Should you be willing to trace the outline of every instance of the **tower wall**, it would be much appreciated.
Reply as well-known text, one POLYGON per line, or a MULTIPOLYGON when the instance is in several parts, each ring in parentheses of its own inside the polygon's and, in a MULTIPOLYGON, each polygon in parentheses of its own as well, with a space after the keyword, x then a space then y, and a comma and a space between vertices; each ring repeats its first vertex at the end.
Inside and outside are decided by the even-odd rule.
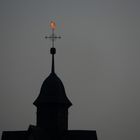
POLYGON ((55 105, 46 105, 48 106, 44 105, 46 106, 41 106, 37 107, 37 126, 47 130, 48 131, 57 132, 55 133, 60 133, 65 131, 68 130, 68 108, 63 106, 55 105))

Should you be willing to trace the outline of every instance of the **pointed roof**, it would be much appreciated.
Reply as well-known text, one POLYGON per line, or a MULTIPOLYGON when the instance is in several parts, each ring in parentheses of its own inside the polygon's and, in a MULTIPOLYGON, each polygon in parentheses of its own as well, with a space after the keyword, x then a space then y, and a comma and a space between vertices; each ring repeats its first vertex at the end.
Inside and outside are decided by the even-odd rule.
POLYGON ((33 104, 36 106, 43 104, 62 104, 68 106, 69 108, 72 104, 68 98, 67 97, 65 91, 64 86, 62 82, 58 76, 54 73, 51 73, 45 80, 42 85, 39 96, 38 97, 33 104))

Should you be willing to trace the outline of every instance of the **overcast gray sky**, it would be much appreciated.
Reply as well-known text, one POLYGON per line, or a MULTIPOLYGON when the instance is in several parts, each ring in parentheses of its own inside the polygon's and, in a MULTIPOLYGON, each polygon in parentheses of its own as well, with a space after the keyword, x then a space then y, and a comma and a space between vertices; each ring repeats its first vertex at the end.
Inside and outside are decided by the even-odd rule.
POLYGON ((63 82, 66 90, 67 95, 73 104, 69 111, 69 129, 80 129, 97 130, 98 140, 129 140, 140 139, 140 52, 140 0, 0 0, 0 132, 4 130, 24 130, 28 129, 29 124, 36 124, 36 109, 32 104, 38 95, 43 81, 50 73, 51 59, 49 52, 51 46, 50 42, 44 39, 44 35, 52 33, 49 27, 50 20, 55 20, 57 24, 56 34, 63 36, 61 40, 57 40, 56 45, 57 52, 56 57, 56 72, 63 82))

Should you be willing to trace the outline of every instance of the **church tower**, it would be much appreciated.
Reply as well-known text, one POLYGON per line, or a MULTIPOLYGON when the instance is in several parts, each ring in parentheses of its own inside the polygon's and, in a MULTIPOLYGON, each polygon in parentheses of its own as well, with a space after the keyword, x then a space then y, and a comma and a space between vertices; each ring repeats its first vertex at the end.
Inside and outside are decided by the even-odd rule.
POLYGON ((56 27, 55 22, 52 21, 50 24, 52 30, 52 34, 53 35, 44 37, 47 39, 47 38, 51 39, 52 43, 52 47, 50 50, 50 52, 52 56, 52 63, 51 72, 49 76, 45 79, 41 87, 40 93, 36 100, 35 100, 33 104, 37 107, 37 127, 39 127, 53 134, 60 134, 68 130, 68 109, 72 104, 68 98, 67 98, 63 84, 59 77, 56 75, 55 71, 55 67, 54 56, 56 52, 56 50, 54 47, 54 41, 59 38, 61 38, 60 36, 56 36, 54 33, 55 27, 56 27))
POLYGON ((97 135, 95 130, 68 130, 68 109, 72 104, 66 95, 63 83, 62 82, 55 72, 55 65, 54 56, 56 52, 56 48, 55 50, 54 45, 55 40, 61 38, 60 36, 56 36, 54 33, 55 27, 56 27, 55 22, 52 21, 50 25, 51 25, 52 33, 50 36, 46 36, 45 39, 49 38, 52 42, 52 46, 50 50, 50 52, 52 56, 52 63, 51 72, 49 76, 45 79, 41 87, 41 89, 39 95, 33 104, 37 107, 37 123, 34 127, 34 125, 30 125, 28 129, 29 130, 11 131, 3 131, 2 136, 2 140, 97 140, 97 135))

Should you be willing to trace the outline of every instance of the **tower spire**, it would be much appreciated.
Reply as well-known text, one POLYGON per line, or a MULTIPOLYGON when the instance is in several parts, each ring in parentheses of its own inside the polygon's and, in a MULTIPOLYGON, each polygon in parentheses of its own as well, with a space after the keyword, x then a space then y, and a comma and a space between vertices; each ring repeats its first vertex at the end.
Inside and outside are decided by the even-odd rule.
POLYGON ((55 63, 54 56, 56 52, 56 50, 54 46, 54 41, 55 43, 56 39, 60 39, 61 37, 62 36, 57 36, 54 32, 56 27, 56 23, 53 21, 51 21, 50 24, 50 26, 52 30, 52 34, 49 36, 45 36, 46 39, 50 38, 48 39, 50 39, 52 43, 52 48, 51 46, 50 52, 52 55, 52 62, 51 73, 55 73, 55 63))

